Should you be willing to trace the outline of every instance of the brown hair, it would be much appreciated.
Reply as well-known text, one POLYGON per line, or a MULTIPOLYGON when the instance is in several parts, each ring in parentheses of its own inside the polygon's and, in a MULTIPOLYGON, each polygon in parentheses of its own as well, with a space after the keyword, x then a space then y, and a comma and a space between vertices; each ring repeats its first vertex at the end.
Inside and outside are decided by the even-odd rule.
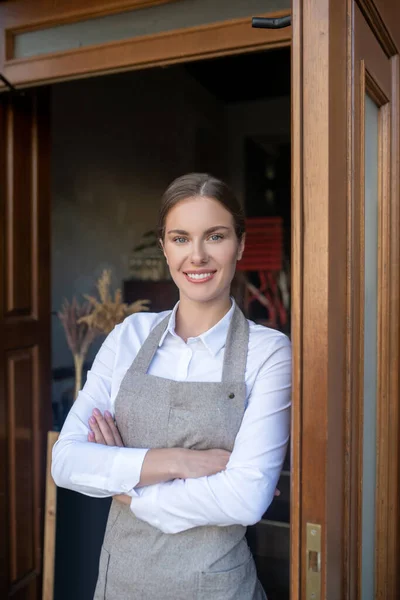
POLYGON ((206 173, 189 173, 176 179, 169 185, 162 198, 159 214, 159 224, 158 231, 160 240, 164 240, 166 218, 169 211, 177 204, 183 200, 199 196, 211 198, 221 203, 231 214, 233 218, 236 235, 240 242, 245 232, 245 220, 243 210, 232 190, 222 181, 206 173))

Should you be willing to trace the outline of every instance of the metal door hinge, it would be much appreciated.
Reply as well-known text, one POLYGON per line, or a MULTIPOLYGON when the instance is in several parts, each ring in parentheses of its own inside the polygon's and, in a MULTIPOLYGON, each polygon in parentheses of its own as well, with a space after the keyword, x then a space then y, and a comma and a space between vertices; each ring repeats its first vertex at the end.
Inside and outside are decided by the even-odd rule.
POLYGON ((311 523, 307 523, 306 536, 306 600, 321 600, 321 525, 311 523))

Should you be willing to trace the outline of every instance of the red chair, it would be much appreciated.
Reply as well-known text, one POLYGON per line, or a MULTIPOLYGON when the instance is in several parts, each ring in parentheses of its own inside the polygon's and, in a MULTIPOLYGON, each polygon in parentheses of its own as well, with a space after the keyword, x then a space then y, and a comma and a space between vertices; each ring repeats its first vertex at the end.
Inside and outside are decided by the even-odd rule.
POLYGON ((237 270, 241 275, 241 279, 245 287, 244 308, 246 313, 249 314, 250 306, 253 302, 259 302, 268 311, 268 318, 265 324, 276 329, 279 325, 284 326, 287 322, 288 315, 281 296, 278 277, 283 268, 283 221, 281 217, 272 217, 270 218, 247 218, 246 223, 246 244, 242 259, 237 263, 237 270), (250 272, 257 272, 259 280, 259 287, 255 286, 246 274, 250 272))

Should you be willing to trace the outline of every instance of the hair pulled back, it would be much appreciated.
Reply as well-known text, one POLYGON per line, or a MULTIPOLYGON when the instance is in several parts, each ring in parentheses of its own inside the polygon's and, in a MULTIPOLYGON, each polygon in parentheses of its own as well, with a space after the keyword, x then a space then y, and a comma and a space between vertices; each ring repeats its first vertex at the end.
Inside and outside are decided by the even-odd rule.
POLYGON ((233 218, 236 235, 240 242, 245 232, 245 222, 244 213, 242 208, 233 192, 228 185, 221 180, 206 173, 189 173, 174 180, 168 187, 162 197, 159 215, 159 223, 158 230, 159 238, 163 241, 165 234, 165 225, 167 216, 170 210, 181 201, 199 196, 214 199, 222 204, 231 214, 233 218))

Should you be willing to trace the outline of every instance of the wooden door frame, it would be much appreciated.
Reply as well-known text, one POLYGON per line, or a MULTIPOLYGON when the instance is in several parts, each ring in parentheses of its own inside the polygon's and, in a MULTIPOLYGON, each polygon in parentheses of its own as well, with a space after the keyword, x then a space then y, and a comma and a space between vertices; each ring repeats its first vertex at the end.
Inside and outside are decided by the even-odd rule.
MULTIPOLYGON (((106 5, 99 0, 86 0, 84 11, 79 4, 79 0, 60 0, 56 10, 51 0, 40 0, 40 10, 32 12, 32 3, 27 0, 17 0, 10 5, 0 5, 0 72, 16 87, 26 87, 78 78, 179 63, 234 54, 272 49, 291 45, 291 28, 263 30, 251 28, 251 17, 222 21, 196 27, 175 30, 118 41, 20 59, 13 58, 13 38, 18 33, 41 29, 129 10, 177 1, 173 0, 115 0, 106 5)), ((288 15, 291 11, 284 10, 254 16, 282 17, 288 15)), ((0 92, 5 90, 5 86, 0 83, 0 92)))
MULTIPOLYGON (((300 514, 299 526, 292 529, 291 600, 306 598, 306 523, 322 524, 322 598, 355 600, 359 598, 354 579, 359 563, 358 507, 353 491, 358 485, 359 471, 354 463, 359 430, 356 423, 359 397, 355 390, 354 377, 359 377, 354 349, 360 340, 354 327, 355 298, 359 297, 355 288, 353 259, 355 251, 353 238, 355 211, 353 104, 354 52, 354 0, 309 0, 294 2, 293 22, 292 85, 293 197, 293 289, 292 314, 294 352, 292 498, 301 501, 300 509, 294 508, 292 524, 300 514)), ((392 143, 390 160, 392 172, 390 222, 386 219, 387 238, 385 245, 390 282, 386 278, 387 332, 379 341, 392 360, 386 374, 386 405, 377 423, 386 423, 387 438, 383 445, 385 459, 390 454, 393 462, 377 480, 384 483, 388 496, 385 507, 378 512, 380 545, 377 549, 377 579, 386 582, 378 591, 378 598, 396 598, 399 591, 399 457, 399 240, 399 81, 400 7, 392 0, 356 0, 360 10, 391 63, 394 84, 392 90, 392 143)), ((360 361, 360 347, 356 357, 360 361)))
POLYGON ((347 47, 340 42, 347 37, 346 1, 336 3, 333 11, 331 0, 309 0, 293 2, 292 103, 292 133, 293 153, 292 164, 293 270, 292 314, 294 374, 293 384, 292 537, 291 600, 306 599, 306 537, 307 523, 321 525, 321 598, 343 599, 341 590, 344 565, 342 526, 344 518, 344 464, 343 423, 345 390, 346 322, 346 226, 348 156, 342 152, 347 136, 346 71, 347 47), (333 169, 343 175, 336 178, 329 177, 333 169), (329 496, 333 504, 328 508, 326 500, 329 496))

